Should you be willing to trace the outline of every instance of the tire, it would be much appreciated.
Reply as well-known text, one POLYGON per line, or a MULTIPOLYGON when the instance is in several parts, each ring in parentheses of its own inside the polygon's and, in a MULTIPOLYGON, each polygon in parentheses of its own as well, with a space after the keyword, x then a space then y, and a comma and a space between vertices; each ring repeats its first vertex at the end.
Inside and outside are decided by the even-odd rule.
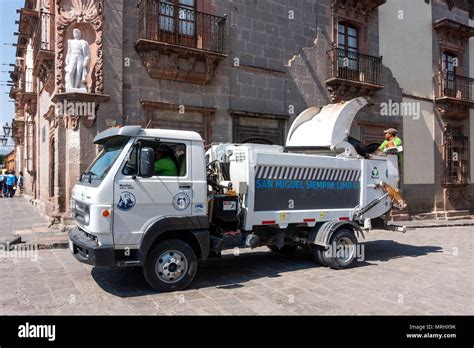
POLYGON ((357 247, 358 243, 357 239, 352 231, 348 229, 343 228, 338 230, 331 236, 330 243, 330 247, 325 249, 315 245, 312 246, 313 255, 319 263, 334 269, 346 269, 351 267, 356 263, 357 247), (347 248, 343 251, 341 251, 340 247, 344 247, 347 248))
POLYGON ((197 271, 197 259, 194 251, 188 244, 180 240, 166 240, 156 245, 149 253, 147 257, 143 268, 144 276, 149 285, 155 290, 159 292, 167 292, 183 290, 193 281, 197 271))
POLYGON ((267 247, 274 252, 280 254, 286 255, 290 255, 294 254, 298 247, 299 246, 291 245, 285 245, 280 249, 273 245, 267 247))
POLYGON ((324 252, 324 248, 318 245, 316 245, 312 244, 311 246, 310 244, 310 249, 316 262, 321 265, 324 266, 328 266, 328 267, 330 266, 326 264, 322 256, 323 252, 324 252))

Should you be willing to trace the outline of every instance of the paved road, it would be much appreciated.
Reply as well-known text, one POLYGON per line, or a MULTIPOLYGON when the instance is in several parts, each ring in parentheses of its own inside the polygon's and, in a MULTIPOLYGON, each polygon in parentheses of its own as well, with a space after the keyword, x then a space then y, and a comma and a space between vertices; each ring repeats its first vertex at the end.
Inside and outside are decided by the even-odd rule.
POLYGON ((145 283, 140 269, 113 269, 95 268, 78 263, 65 249, 39 250, 37 255, 0 255, 0 314, 122 314, 126 315, 141 314, 225 314, 279 314, 283 315, 302 314, 395 314, 399 315, 438 314, 474 314, 474 252, 473 243, 474 229, 470 227, 415 229, 405 234, 392 232, 372 231, 365 243, 365 261, 353 269, 336 271, 316 265, 303 249, 293 257, 280 256, 261 248, 251 253, 242 253, 238 256, 226 255, 220 260, 202 262, 196 279, 191 288, 182 292, 158 294, 151 291, 145 283))
POLYGON ((47 219, 42 216, 36 208, 29 203, 27 199, 17 196, 10 198, 0 197, 0 238, 15 235, 19 236, 36 232, 40 232, 47 231, 48 222, 47 219))

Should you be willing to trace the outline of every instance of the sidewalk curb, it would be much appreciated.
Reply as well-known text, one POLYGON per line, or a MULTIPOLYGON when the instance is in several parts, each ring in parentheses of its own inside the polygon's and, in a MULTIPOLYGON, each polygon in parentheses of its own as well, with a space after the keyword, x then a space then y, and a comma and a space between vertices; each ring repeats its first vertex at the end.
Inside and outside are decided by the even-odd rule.
POLYGON ((59 242, 41 243, 36 244, 38 249, 39 250, 58 249, 67 249, 69 246, 69 242, 67 241, 57 241, 59 242))
MULTIPOLYGON (((473 226, 474 226, 474 220, 471 224, 471 222, 467 223, 440 223, 434 224, 414 225, 404 225, 406 228, 412 230, 410 229, 429 228, 439 228, 454 227, 473 226)), ((403 225, 403 224, 404 223, 399 223, 399 225, 403 225)))
POLYGON ((7 246, 9 247, 15 245, 21 244, 22 243, 21 238, 20 236, 10 236, 10 238, 6 237, 4 238, 0 238, 0 246, 7 247, 7 246))

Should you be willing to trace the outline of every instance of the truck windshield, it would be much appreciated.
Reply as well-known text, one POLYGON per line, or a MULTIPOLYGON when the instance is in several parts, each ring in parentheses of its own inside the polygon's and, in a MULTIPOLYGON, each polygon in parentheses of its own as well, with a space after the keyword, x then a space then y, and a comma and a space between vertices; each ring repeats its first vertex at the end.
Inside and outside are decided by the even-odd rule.
POLYGON ((81 176, 80 182, 82 182, 85 180, 89 181, 89 183, 93 180, 101 180, 105 177, 124 147, 127 143, 130 137, 118 136, 107 141, 104 145, 102 149, 87 170, 81 176))

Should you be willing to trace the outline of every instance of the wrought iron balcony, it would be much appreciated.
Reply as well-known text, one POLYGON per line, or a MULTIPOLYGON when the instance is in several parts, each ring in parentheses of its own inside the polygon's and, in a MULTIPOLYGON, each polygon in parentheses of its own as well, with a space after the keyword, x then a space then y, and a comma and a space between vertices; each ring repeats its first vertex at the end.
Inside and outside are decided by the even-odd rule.
POLYGON ((438 74, 438 79, 437 100, 444 99, 449 99, 454 102, 458 102, 462 103, 471 104, 474 106, 474 78, 471 78, 454 74, 454 73, 445 71, 438 74))
POLYGON ((188 7, 174 5, 167 2, 156 0, 141 0, 139 7, 139 26, 140 30, 139 37, 142 39, 174 45, 213 52, 222 54, 224 52, 225 40, 225 32, 226 18, 205 13, 200 12, 188 7))
POLYGON ((329 79, 336 78, 377 85, 379 85, 379 80, 381 73, 382 58, 381 58, 344 50, 345 49, 334 48, 328 52, 329 58, 329 79))
POLYGON ((338 48, 334 48, 328 51, 329 63, 328 79, 326 80, 326 84, 331 93, 331 96, 334 101, 339 101, 364 95, 370 95, 374 92, 383 88, 383 86, 380 82, 382 63, 382 58, 363 54, 338 48))
POLYGON ((35 75, 37 75, 38 70, 44 61, 50 61, 54 60, 54 15, 49 13, 44 12, 40 12, 38 20, 37 30, 36 31, 34 41, 34 53, 35 71, 35 75))
POLYGON ((135 48, 151 78, 163 79, 200 84, 207 84, 213 79, 218 63, 226 57, 224 52, 226 29, 226 17, 222 17, 200 12, 190 7, 182 5, 177 6, 164 1, 154 0, 141 0, 139 7, 139 38, 135 44, 135 48))
POLYGON ((31 102, 35 102, 37 95, 35 89, 33 74, 33 68, 27 68, 23 70, 23 75, 19 81, 19 90, 20 100, 22 104, 30 103, 31 102))

